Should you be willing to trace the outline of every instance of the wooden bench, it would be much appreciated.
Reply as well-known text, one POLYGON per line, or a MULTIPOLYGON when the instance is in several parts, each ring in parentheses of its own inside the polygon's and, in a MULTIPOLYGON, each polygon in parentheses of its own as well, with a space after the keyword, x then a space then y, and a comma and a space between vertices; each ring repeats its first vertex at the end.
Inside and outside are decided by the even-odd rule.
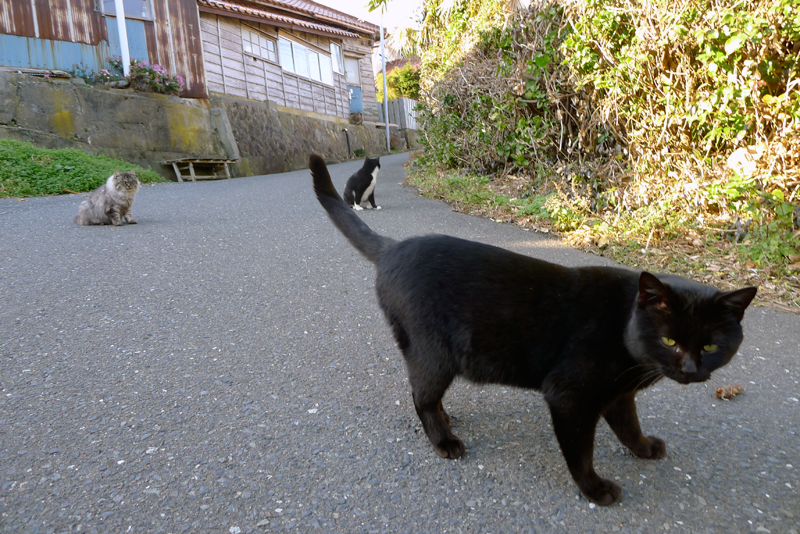
POLYGON ((224 178, 230 179, 231 177, 228 164, 235 163, 237 160, 221 159, 199 158, 185 158, 181 159, 163 161, 163 165, 172 165, 174 171, 179 182, 183 182, 184 177, 190 178, 193 182, 197 180, 212 180, 224 178), (224 170, 224 174, 218 174, 220 170, 224 170))

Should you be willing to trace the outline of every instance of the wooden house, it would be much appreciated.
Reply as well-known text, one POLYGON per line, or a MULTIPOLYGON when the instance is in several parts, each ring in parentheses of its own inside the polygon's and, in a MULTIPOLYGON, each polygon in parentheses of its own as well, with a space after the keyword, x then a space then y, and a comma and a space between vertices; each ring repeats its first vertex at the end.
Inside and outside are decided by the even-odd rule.
POLYGON ((210 92, 259 100, 271 100, 280 106, 344 118, 349 117, 351 112, 362 112, 366 120, 378 121, 376 95, 372 73, 371 44, 379 32, 376 26, 310 1, 302 0, 265 0, 249 2, 226 0, 198 0, 203 52, 207 83, 210 92))
MULTIPOLYGON (((380 33, 378 27, 309 0, 123 0, 130 56, 163 66, 172 74, 181 76, 187 81, 183 97, 204 98, 217 94, 264 101, 270 100, 283 107, 346 119, 353 112, 362 112, 365 120, 378 121, 370 46, 380 33)), ((0 0, 0 68, 71 71, 77 66, 97 71, 107 65, 106 58, 120 51, 114 0, 0 0)))

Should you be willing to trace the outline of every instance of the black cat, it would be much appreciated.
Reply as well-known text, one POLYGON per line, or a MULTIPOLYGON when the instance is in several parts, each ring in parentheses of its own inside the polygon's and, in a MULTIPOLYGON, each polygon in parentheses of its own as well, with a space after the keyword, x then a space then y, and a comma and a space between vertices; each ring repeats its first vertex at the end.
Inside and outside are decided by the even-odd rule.
POLYGON ((375 209, 381 209, 380 205, 376 207, 374 192, 376 184, 377 175, 380 169, 380 159, 379 158, 365 158, 364 165, 348 179, 343 195, 345 202, 352 208, 356 210, 361 210, 368 207, 368 202, 375 209))
POLYGON ((465 453, 464 443, 453 434, 441 399, 454 378, 459 375, 478 383, 495 383, 540 390, 549 405, 553 426, 571 474, 582 493, 593 502, 606 506, 619 500, 622 488, 594 473, 593 448, 596 425, 602 415, 624 445, 640 458, 660 458, 666 454, 665 442, 654 436, 645 437, 640 430, 634 398, 637 392, 665 376, 683 384, 705 381, 735 355, 743 337, 740 321, 758 289, 751 287, 725 293, 680 277, 606 267, 568 268, 471 241, 439 235, 412 238, 399 242, 376 234, 348 208, 335 191, 323 160, 312 154, 310 164, 316 196, 335 225, 359 252, 377 265, 377 297, 405 359, 416 411, 438 456, 457 459, 465 453))

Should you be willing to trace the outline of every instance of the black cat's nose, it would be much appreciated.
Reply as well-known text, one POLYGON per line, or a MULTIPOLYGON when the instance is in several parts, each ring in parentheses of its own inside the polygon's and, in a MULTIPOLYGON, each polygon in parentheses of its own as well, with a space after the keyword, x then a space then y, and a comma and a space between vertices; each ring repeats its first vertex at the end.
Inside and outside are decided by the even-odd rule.
POLYGON ((693 374, 697 372, 697 368, 695 362, 691 358, 687 356, 682 361, 681 371, 686 374, 693 374))

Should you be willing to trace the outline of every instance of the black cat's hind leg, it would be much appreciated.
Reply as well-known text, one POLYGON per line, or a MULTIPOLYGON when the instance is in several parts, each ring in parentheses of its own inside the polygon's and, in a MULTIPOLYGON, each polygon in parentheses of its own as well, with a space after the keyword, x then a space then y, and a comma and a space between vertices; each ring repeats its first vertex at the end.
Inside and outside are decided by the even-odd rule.
POLYGON ((374 193, 374 189, 373 192, 369 195, 368 200, 374 210, 375 208, 376 210, 381 209, 381 207, 376 205, 374 193))
POLYGON ((636 410, 635 399, 635 391, 623 395, 616 399, 604 413, 604 417, 611 428, 617 436, 621 443, 631 450, 635 455, 641 458, 654 459, 662 458, 666 453, 666 447, 664 441, 654 436, 645 437, 641 431, 636 410))
POLYGON ((593 451, 596 426, 599 419, 599 414, 593 411, 593 405, 587 402, 580 405, 570 402, 565 405, 548 398, 554 430, 569 470, 577 486, 587 499, 605 507, 616 502, 621 498, 621 488, 609 480, 599 477, 593 467, 593 451))
POLYGON ((442 458, 457 459, 465 454, 465 445, 452 431, 450 427, 450 418, 443 407, 442 400, 445 392, 455 377, 455 373, 450 373, 444 370, 414 369, 414 360, 413 356, 406 355, 409 369, 409 376, 415 408, 425 431, 436 453, 442 458))

